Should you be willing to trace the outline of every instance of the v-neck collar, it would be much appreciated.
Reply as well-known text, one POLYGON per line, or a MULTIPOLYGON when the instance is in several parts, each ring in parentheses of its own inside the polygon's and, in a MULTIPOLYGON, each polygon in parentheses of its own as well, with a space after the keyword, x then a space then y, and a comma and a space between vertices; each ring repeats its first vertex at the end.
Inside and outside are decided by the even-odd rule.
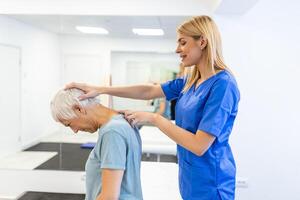
POLYGON ((196 84, 194 84, 192 89, 194 89, 192 91, 194 92, 205 83, 207 82, 218 75, 224 72, 226 72, 226 70, 223 70, 213 75, 207 79, 205 80, 196 87, 196 84))

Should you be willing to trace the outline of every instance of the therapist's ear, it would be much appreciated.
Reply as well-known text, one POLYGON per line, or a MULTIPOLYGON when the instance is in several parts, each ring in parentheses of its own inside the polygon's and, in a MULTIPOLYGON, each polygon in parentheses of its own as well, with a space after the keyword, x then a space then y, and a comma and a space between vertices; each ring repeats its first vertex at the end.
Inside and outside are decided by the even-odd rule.
POLYGON ((207 45, 207 40, 204 36, 200 36, 200 37, 197 41, 197 43, 201 50, 205 49, 207 45))
POLYGON ((80 105, 79 105, 76 104, 72 106, 72 110, 74 111, 77 116, 84 115, 86 114, 86 110, 80 105))

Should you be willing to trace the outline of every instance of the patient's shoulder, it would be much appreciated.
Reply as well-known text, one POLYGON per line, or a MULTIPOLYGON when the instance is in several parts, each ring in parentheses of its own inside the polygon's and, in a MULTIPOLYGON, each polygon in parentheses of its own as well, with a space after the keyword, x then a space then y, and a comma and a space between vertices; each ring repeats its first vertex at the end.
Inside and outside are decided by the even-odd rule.
POLYGON ((104 133, 114 133, 119 134, 124 137, 127 137, 129 133, 130 134, 135 131, 127 121, 121 116, 117 116, 117 117, 112 118, 107 124, 102 131, 104 133))

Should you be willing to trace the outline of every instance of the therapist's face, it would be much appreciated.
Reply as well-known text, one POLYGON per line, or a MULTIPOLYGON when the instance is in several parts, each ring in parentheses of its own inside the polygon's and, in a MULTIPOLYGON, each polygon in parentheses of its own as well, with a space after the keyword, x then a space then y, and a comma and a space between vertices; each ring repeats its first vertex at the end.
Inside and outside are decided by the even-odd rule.
POLYGON ((183 66, 191 66, 199 64, 201 60, 202 54, 202 52, 201 39, 196 40, 192 37, 181 34, 178 34, 177 37, 177 41, 178 45, 177 46, 176 53, 178 53, 181 58, 181 62, 185 65, 183 66))

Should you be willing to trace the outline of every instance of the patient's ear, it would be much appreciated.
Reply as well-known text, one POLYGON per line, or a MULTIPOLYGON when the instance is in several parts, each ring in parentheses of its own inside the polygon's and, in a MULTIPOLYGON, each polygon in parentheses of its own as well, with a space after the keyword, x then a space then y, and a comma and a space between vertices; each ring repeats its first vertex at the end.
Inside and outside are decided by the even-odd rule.
POLYGON ((80 105, 75 104, 75 105, 72 106, 73 111, 77 114, 75 115, 79 115, 77 116, 82 115, 86 114, 86 110, 80 105))

